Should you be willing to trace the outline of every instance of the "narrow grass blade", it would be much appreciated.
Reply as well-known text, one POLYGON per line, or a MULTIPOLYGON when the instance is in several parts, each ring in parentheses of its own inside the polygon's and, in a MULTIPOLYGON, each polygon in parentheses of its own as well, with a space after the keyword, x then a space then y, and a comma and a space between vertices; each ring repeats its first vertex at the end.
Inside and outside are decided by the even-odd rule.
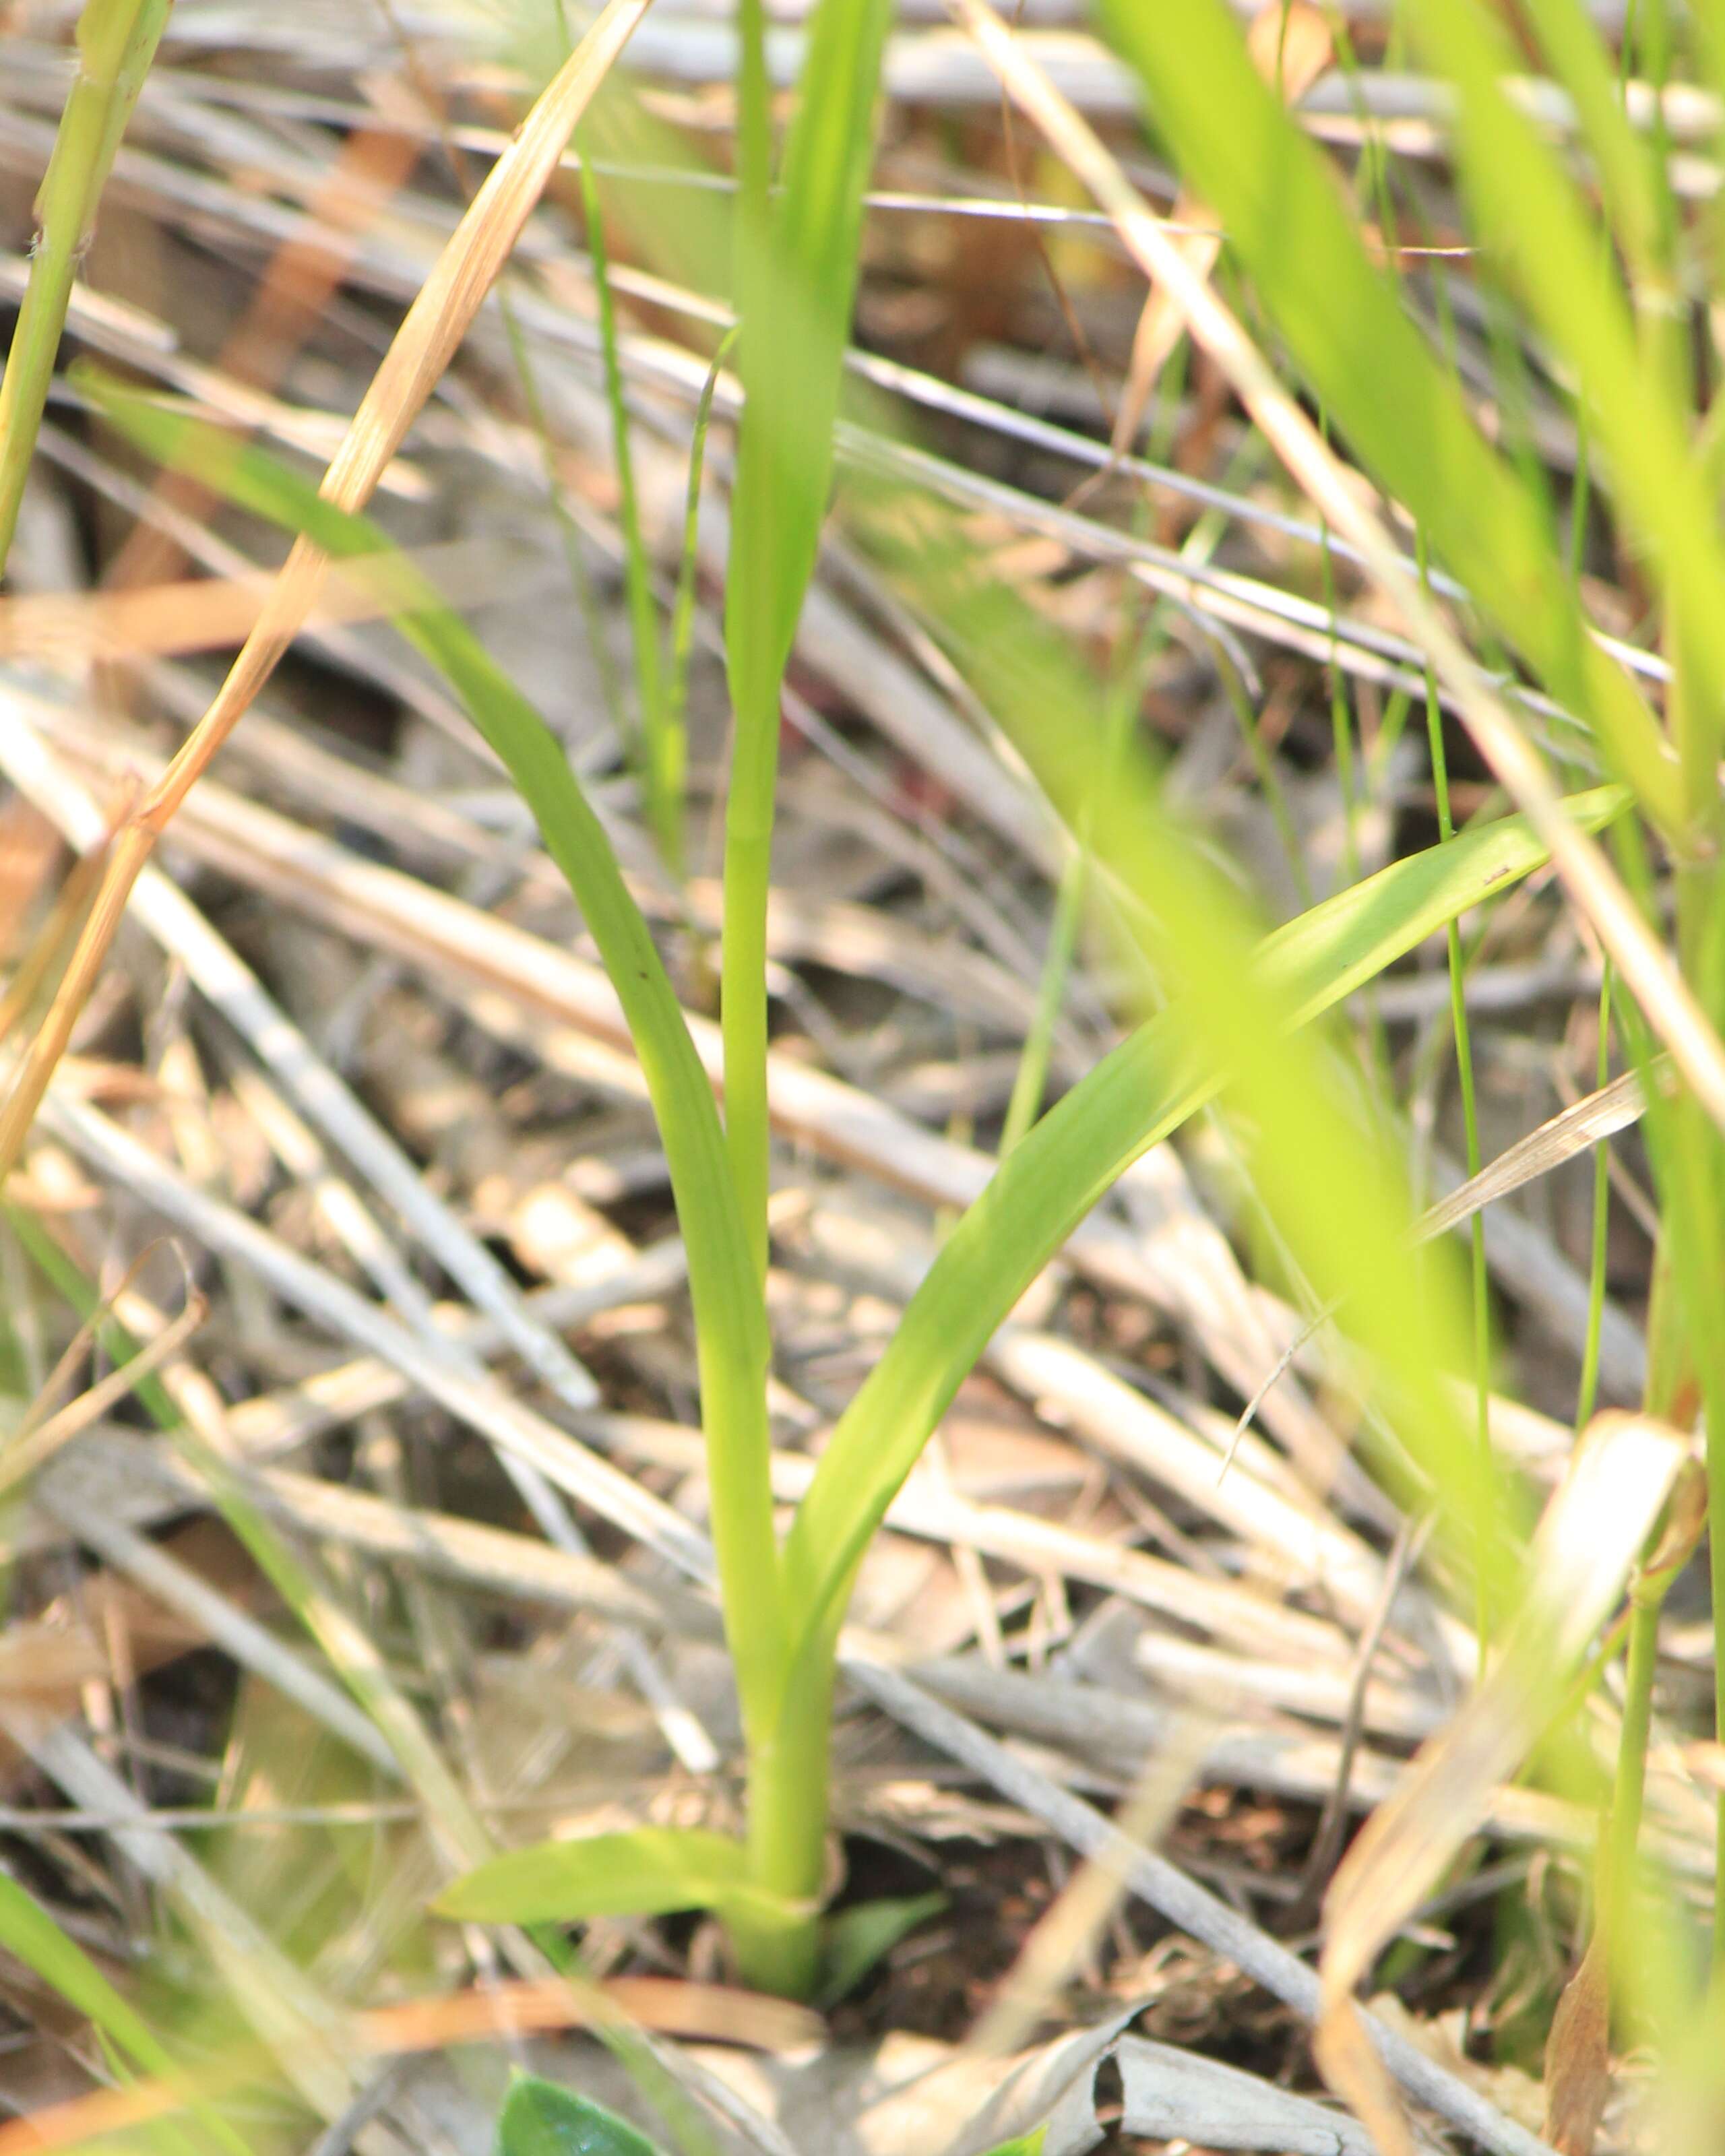
POLYGON ((1456 91, 1456 137, 1464 180, 1483 235, 1509 264, 1539 325, 1578 373, 1592 436, 1609 452, 1613 496, 1647 552, 1673 608, 1685 679, 1676 710, 1701 732, 1685 762, 1693 813, 1707 814, 1714 792, 1720 711, 1725 709, 1725 619, 1717 601, 1725 583, 1725 548, 1701 470, 1690 451, 1686 410, 1674 403, 1671 380, 1644 348, 1595 223, 1556 157, 1504 87, 1518 62, 1507 38, 1473 0, 1422 0, 1410 13, 1420 40, 1456 91))
POLYGON ((747 173, 737 235, 740 373, 746 398, 739 434, 726 609, 726 645, 735 725, 726 824, 721 1014, 726 1049, 726 1134, 755 1269, 765 1273, 768 1133, 765 1075, 767 1014, 765 916, 769 881, 782 678, 814 560, 834 466, 833 435, 855 285, 864 193, 872 150, 872 117, 891 0, 821 0, 811 23, 799 95, 777 196, 765 213, 757 199, 759 173, 747 173))
POLYGON ((202 2128, 232 2156, 248 2156, 248 2143, 210 2107, 191 2098, 187 2077, 151 2028, 85 1953, 16 1881, 0 1873, 0 1945, 50 1984, 139 2071, 187 2092, 202 2128))
POLYGON ((1260 79, 1221 0, 1191 0, 1178 9, 1135 7, 1127 0, 1103 0, 1102 14, 1116 44, 1145 82, 1156 123, 1190 178, 1215 206, 1235 257, 1254 281, 1306 378, 1385 491, 1408 507, 1447 567, 1558 698, 1597 729, 1603 746, 1651 811, 1670 826, 1681 819, 1676 779, 1657 722, 1631 681, 1592 643, 1544 508, 1476 430, 1454 383, 1403 312, 1393 287, 1369 259, 1327 163, 1260 79))
POLYGON ((1654 304, 1666 281, 1660 202, 1652 150, 1629 120, 1614 62, 1593 20, 1577 0, 1524 0, 1525 11, 1550 67, 1573 100, 1582 136, 1594 158, 1611 223, 1630 268, 1654 304))
POLYGON ((515 1850, 484 1863, 443 1891, 434 1905, 439 1913, 456 1919, 523 1924, 578 1922, 603 1916, 664 1914, 692 1909, 745 1913, 768 1919, 788 1914, 783 1901, 753 1886, 747 1875, 747 1853, 742 1842, 706 1830, 645 1828, 542 1843, 515 1850))
POLYGON ((170 0, 86 0, 75 31, 76 71, 47 171, 33 208, 38 229, 28 281, 0 388, 0 573, 4 570, 74 282, 94 228, 98 204, 121 137, 167 18, 170 0))
MULTIPOLYGON (((787 1544, 787 1570, 798 1612, 829 1608, 934 1426, 990 1335, 1065 1237, 1137 1156, 1171 1132, 1220 1089, 1221 1074, 1196 1055, 1178 1013, 1151 1019, 1086 1076, 1033 1127, 948 1236, 887 1349, 837 1427, 787 1544)), ((1266 938, 1254 971, 1274 988, 1293 1023, 1306 1024, 1461 914, 1544 864, 1546 849, 1518 816, 1465 833, 1451 842, 1396 863, 1266 938)), ((1627 804, 1621 790, 1605 788, 1575 798, 1570 810, 1586 827, 1598 829, 1627 804)))
POLYGON ((629 1024, 660 1125, 687 1249, 708 1438, 727 1465, 712 1481, 714 1532, 745 1714, 774 1689, 783 1650, 778 1558, 768 1481, 764 1383, 768 1350, 764 1309, 747 1247, 712 1096, 659 953, 562 747, 538 713, 460 619, 372 526, 321 500, 305 480, 252 445, 241 449, 206 429, 87 376, 109 418, 162 461, 193 470, 252 511, 306 536, 334 557, 370 557, 388 585, 398 629, 445 674, 533 810, 547 847, 581 906, 629 1024))

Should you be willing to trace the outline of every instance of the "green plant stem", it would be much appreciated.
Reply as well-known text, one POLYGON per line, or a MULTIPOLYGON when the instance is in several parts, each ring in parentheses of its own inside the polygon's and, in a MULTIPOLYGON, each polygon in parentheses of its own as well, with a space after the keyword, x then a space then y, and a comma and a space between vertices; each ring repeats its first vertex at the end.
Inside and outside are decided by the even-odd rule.
POLYGON ((819 1651, 798 1664, 788 1676, 775 1727, 767 1739, 751 1745, 748 1768, 747 1842, 751 1879, 807 1910, 806 1917, 769 1928, 732 1921, 731 1931, 740 1970, 755 1987, 792 1997, 808 1997, 817 1986, 820 1948, 819 1909, 824 1881, 830 1764, 831 1722, 838 1626, 826 1627, 819 1651))
POLYGON ((47 171, 34 204, 37 234, 28 280, 0 388, 0 574, 8 559, 76 272, 92 236, 99 201, 120 141, 167 20, 170 0, 87 0, 75 31, 77 66, 47 171))

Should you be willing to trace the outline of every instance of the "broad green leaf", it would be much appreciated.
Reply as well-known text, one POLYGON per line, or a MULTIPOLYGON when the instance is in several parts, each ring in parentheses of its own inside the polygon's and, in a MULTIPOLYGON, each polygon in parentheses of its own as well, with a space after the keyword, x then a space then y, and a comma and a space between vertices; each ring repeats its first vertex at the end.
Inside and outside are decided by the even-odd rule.
POLYGON ((479 1866, 442 1892, 433 1906, 439 1913, 454 1918, 516 1924, 575 1922, 605 1916, 665 1914, 698 1908, 771 1922, 792 1914, 784 1901, 753 1886, 747 1876, 747 1853, 741 1841, 706 1830, 644 1828, 541 1843, 505 1853, 479 1866))
POLYGON ((1578 375, 1593 435, 1609 454, 1611 490, 1620 509, 1643 545, 1674 608, 1686 678, 1681 706, 1698 724, 1691 778, 1703 804, 1714 789, 1719 711, 1725 709, 1725 615, 1718 598, 1725 585, 1725 545, 1687 436, 1687 411, 1674 401, 1671 377, 1641 341, 1596 224, 1549 146, 1507 93, 1503 79, 1519 64, 1507 36, 1474 0, 1421 0, 1409 14, 1423 47, 1457 92, 1455 135, 1465 183, 1484 236, 1509 264, 1537 320, 1578 375))
POLYGON ((779 1568, 768 1481, 764 1381, 768 1351, 766 1321, 711 1088, 650 933, 624 881, 611 846, 553 732, 464 622, 372 524, 337 510, 276 459, 122 390, 90 368, 79 370, 80 383, 128 439, 165 464, 188 470, 258 516, 310 537, 338 559, 359 560, 380 580, 399 631, 443 672, 513 778, 587 919, 628 1022, 657 1116, 688 1253, 708 1441, 726 1466, 712 1477, 713 1522, 730 1637, 746 1717, 777 1682, 783 1652, 779 1568))
POLYGON ((513 2080, 498 2120, 494 2156, 662 2156, 656 2145, 608 2109, 571 2091, 534 2076, 521 2074, 513 2080))
POLYGON ((822 1959, 818 2003, 826 2007, 839 2003, 904 1937, 947 1907, 947 1897, 937 1891, 917 1896, 879 1899, 844 1909, 826 1920, 823 1927, 822 1959))
POLYGON ((1476 429, 1454 382, 1404 315, 1393 287, 1368 259, 1332 171, 1258 75, 1223 0, 1184 0, 1178 8, 1142 7, 1132 0, 1100 0, 1110 35, 1144 82, 1156 123, 1196 188, 1214 206, 1233 254, 1250 275, 1307 381, 1378 484, 1411 513, 1447 567, 1558 700, 1589 724, 1651 814, 1672 828, 1683 815, 1677 774, 1654 716, 1629 677, 1592 641, 1542 504, 1476 429))

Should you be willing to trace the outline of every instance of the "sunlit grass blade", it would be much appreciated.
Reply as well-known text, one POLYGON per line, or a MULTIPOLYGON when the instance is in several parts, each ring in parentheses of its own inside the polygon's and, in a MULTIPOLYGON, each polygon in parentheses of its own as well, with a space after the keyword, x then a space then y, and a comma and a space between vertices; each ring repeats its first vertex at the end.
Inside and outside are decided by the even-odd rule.
POLYGON ((735 726, 726 820, 721 1016, 726 1058, 726 1133, 755 1270, 765 1271, 768 1183, 766 928, 783 675, 816 554, 834 465, 833 435, 855 285, 864 193, 871 158, 874 107, 891 0, 821 0, 810 22, 800 90, 776 194, 764 208, 758 203, 759 121, 744 114, 744 198, 737 235, 739 358, 745 402, 740 425, 726 603, 726 644, 735 726))
POLYGON ((1604 750, 1652 814, 1671 828, 1682 821, 1679 783, 1655 717, 1634 684, 1591 640, 1545 510, 1475 427, 1452 381, 1404 315, 1394 289, 1368 258, 1326 162, 1256 75, 1229 11, 1216 0, 1188 0, 1178 10, 1137 7, 1125 0, 1103 0, 1103 15, 1115 43, 1145 81, 1155 121, 1189 176, 1216 207, 1235 259, 1250 275, 1306 378, 1374 478, 1427 531, 1437 555, 1557 698, 1597 730, 1604 750))
MULTIPOLYGON (((1076 1086, 1028 1134, 947 1239, 886 1351, 842 1418, 793 1527, 785 1553, 793 1609, 829 1614, 858 1557, 965 1373, 1029 1281, 1131 1161, 1219 1091, 1230 1066, 1196 1014, 1175 1006, 1148 1021, 1076 1086)), ((1210 931, 1198 915, 1206 873, 1189 860, 1189 842, 1169 829, 1143 778, 1127 785, 1130 759, 1111 764, 1110 786, 1087 797, 1096 764, 1110 753, 1098 721, 1083 708, 1082 679, 1000 588, 956 582, 924 557, 915 571, 923 593, 945 595, 944 619, 999 716, 1062 808, 1076 816, 1093 798, 1099 855, 1128 886, 1151 896, 1134 859, 1162 850, 1186 863, 1194 893, 1184 907, 1159 884, 1152 911, 1202 947, 1210 931)), ((1308 1022, 1464 911, 1543 863, 1547 850, 1521 817, 1472 829, 1442 845, 1399 861, 1285 926, 1222 972, 1237 1004, 1253 1011, 1267 1041, 1308 1022)), ((1623 788, 1599 788, 1569 804, 1577 822, 1597 829, 1629 805, 1623 788)), ((1455 1461, 1458 1497, 1482 1498, 1481 1461, 1455 1461)), ((1409 1275, 1404 1246, 1399 1246, 1389 1271, 1409 1275)))
POLYGON ((1473 0, 1421 0, 1410 14, 1420 41, 1456 92, 1455 137, 1463 177, 1482 234, 1509 265, 1536 321, 1577 374, 1593 439, 1609 454, 1611 491, 1618 509, 1641 542, 1673 608, 1683 681, 1673 710, 1696 737, 1684 743, 1691 815, 1710 814, 1725 696, 1725 616, 1717 602, 1725 583, 1725 544, 1688 440, 1686 408, 1676 404, 1670 372, 1649 360, 1592 218, 1553 152, 1508 94, 1503 80, 1519 64, 1507 37, 1473 0))
POLYGON ((757 1714, 774 1691, 783 1636, 779 1604, 779 1567, 768 1483, 764 1389, 768 1347, 765 1317, 710 1087, 660 956, 562 747, 539 714, 461 620, 372 526, 325 502, 308 482, 252 445, 238 452, 222 437, 90 377, 85 382, 114 424, 162 461, 190 469, 257 515, 308 536, 336 557, 375 557, 401 632, 444 672, 520 788, 593 934, 629 1023, 658 1119, 689 1254, 705 1421, 716 1461, 712 1486, 713 1525, 744 1714, 757 1714))
POLYGON ((4 571, 73 285, 94 227, 98 204, 128 118, 144 81, 168 14, 171 0, 86 0, 75 30, 76 69, 48 168, 34 205, 37 233, 28 281, 0 387, 0 574, 4 571))
MULTIPOLYGON (((1196 1054, 1178 1018, 1165 1014, 1147 1021, 1067 1093, 1028 1133, 947 1237, 886 1351, 839 1424, 798 1513, 786 1552, 795 1609, 830 1601, 918 1456, 927 1435, 997 1325, 1081 1219, 1141 1153, 1175 1130, 1221 1089, 1222 1076, 1196 1054)), ((1512 817, 1393 865, 1264 939, 1255 971, 1274 985, 1292 1023, 1304 1023, 1338 1002, 1453 919, 1543 865, 1548 854, 1522 818, 1512 817)), ((1568 804, 1578 822, 1596 829, 1627 805, 1621 789, 1601 788, 1568 804)))
POLYGON ((1522 0, 1548 63, 1572 99, 1584 139, 1595 162, 1604 205, 1624 255, 1651 307, 1674 297, 1666 288, 1669 270, 1653 152, 1628 118, 1615 65, 1592 18, 1577 0, 1522 0))

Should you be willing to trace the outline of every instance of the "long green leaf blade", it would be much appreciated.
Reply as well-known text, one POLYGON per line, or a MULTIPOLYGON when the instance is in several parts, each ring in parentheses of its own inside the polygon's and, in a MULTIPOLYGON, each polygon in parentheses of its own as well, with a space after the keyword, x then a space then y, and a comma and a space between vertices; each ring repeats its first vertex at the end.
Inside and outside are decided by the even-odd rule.
POLYGON ((760 230, 758 126, 745 128, 747 160, 737 236, 741 326, 738 365, 745 399, 739 434, 726 606, 726 648, 735 726, 726 819, 721 1020, 725 1049, 726 1140, 757 1273, 765 1275, 769 1151, 765 1065, 768 1031, 766 927, 783 675, 815 557, 833 471, 833 435, 855 289, 864 192, 872 151, 872 117, 891 0, 821 0, 811 22, 797 111, 785 155, 780 188, 760 230))
MULTIPOLYGON (((1195 1056, 1181 1014, 1174 1011, 1148 1020, 1083 1079, 1029 1132, 947 1237, 882 1358, 842 1419, 803 1502, 786 1549, 793 1607, 801 1618, 826 1614, 961 1382, 1007 1312, 1091 1207, 1145 1150, 1169 1134, 1220 1089, 1222 1076, 1195 1056)), ((1545 863, 1547 851, 1523 819, 1516 815, 1394 864, 1275 932, 1260 948, 1257 978, 1302 1024, 1332 1006, 1450 921, 1545 863)), ((1572 799, 1569 811, 1584 827, 1598 829, 1628 805, 1622 788, 1599 788, 1572 799)))
POLYGON ((747 1853, 741 1841, 706 1830, 644 1828, 541 1843, 507 1852, 475 1868, 443 1891, 433 1906, 441 1915, 459 1919, 515 1924, 574 1922, 606 1916, 666 1914, 692 1909, 745 1913, 768 1919, 789 1914, 783 1900, 754 1887, 747 1876, 747 1853))
POLYGON ((255 514, 308 536, 339 559, 363 561, 379 579, 399 630, 443 671, 517 784, 589 925, 629 1024, 660 1127, 688 1250, 705 1420, 710 1442, 728 1464, 712 1481, 713 1522, 728 1629, 745 1715, 757 1712, 776 1690, 784 1647, 778 1558, 768 1483, 764 1386, 768 1353, 766 1319, 710 1086, 649 931, 624 883, 610 845, 554 733, 466 625, 372 524, 337 510, 275 458, 121 390, 85 368, 79 382, 133 442, 169 465, 187 469, 255 514))

